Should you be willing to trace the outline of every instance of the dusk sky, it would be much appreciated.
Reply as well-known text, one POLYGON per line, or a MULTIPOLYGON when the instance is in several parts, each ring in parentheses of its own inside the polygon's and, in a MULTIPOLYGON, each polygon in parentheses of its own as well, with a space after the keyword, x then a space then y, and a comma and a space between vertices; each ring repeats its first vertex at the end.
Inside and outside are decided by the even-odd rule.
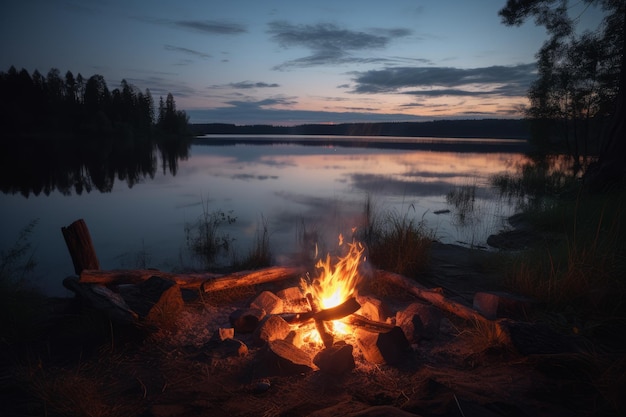
MULTIPOLYGON (((103 75, 111 91, 124 79, 142 91, 149 88, 155 100, 171 91, 179 109, 186 111, 192 123, 221 122, 225 123, 293 125, 303 123, 336 123, 358 121, 414 121, 440 119, 509 118, 521 117, 520 106, 527 105, 526 92, 535 75, 535 55, 546 37, 545 29, 530 22, 520 27, 504 27, 497 12, 507 3, 503 0, 387 0, 245 1, 75 0, 3 0, 0 9, 0 71, 7 71, 11 65, 46 74, 51 67, 85 76, 103 75)), ((582 14, 582 27, 597 25, 599 12, 575 1, 570 12, 576 16, 582 14)))

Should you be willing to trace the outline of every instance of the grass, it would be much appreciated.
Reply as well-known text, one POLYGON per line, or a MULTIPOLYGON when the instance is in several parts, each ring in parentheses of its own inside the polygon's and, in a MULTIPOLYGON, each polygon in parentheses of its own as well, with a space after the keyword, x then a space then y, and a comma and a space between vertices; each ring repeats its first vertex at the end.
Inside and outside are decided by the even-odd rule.
POLYGON ((401 214, 395 211, 379 212, 374 206, 372 200, 368 196, 364 205, 364 224, 357 235, 358 239, 366 244, 369 254, 369 261, 377 267, 381 269, 411 277, 415 276, 421 272, 428 266, 430 259, 429 253, 434 237, 432 232, 428 230, 422 218, 418 220, 412 216, 409 210, 415 210, 412 205, 406 213, 401 214))
POLYGON ((626 243, 623 239, 626 232, 625 201, 626 193, 622 192, 604 196, 588 195, 582 190, 577 198, 560 200, 546 206, 540 211, 533 211, 529 218, 536 228, 545 232, 558 233, 562 238, 540 243, 526 252, 511 257, 506 273, 506 279, 510 286, 519 292, 530 295, 555 309, 566 310, 571 309, 586 315, 609 317, 624 316, 624 298, 626 290, 626 243))
POLYGON ((185 223, 185 232, 187 245, 193 255, 197 258, 201 260, 206 268, 214 266, 219 256, 224 254, 228 254, 232 247, 234 239, 222 230, 223 226, 232 224, 236 222, 236 218, 231 211, 227 212, 220 210, 211 211, 209 208, 209 202, 202 199, 202 212, 195 222, 185 223))

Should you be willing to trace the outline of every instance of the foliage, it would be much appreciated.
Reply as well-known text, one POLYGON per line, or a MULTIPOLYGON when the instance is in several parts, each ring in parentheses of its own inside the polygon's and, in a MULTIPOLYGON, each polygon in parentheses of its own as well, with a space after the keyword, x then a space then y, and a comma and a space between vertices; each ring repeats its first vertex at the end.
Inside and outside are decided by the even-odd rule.
POLYGON ((160 99, 158 112, 157 127, 163 132, 169 134, 188 134, 188 117, 184 111, 176 110, 176 105, 172 94, 168 93, 167 97, 164 104, 162 97, 160 99))
POLYGON ((596 30, 578 34, 574 29, 581 16, 570 16, 568 1, 540 0, 523 1, 509 0, 499 14, 506 25, 519 25, 533 16, 537 25, 545 26, 550 36, 537 54, 538 64, 538 78, 531 86, 528 94, 531 104, 528 115, 533 122, 534 137, 540 143, 545 145, 553 138, 562 143, 578 165, 584 168, 587 156, 600 153, 603 128, 615 111, 615 101, 619 90, 624 40, 624 2, 613 0, 585 0, 586 6, 585 11, 592 5, 600 5, 604 12, 604 19, 596 30))
POLYGON ((38 222, 38 219, 35 219, 22 229, 19 234, 14 245, 6 250, 0 250, 0 284, 5 285, 19 285, 23 283, 28 273, 32 271, 36 265, 33 253, 32 245, 29 238, 38 222))
MULTIPOLYGON (((80 73, 75 77, 70 70, 62 77, 59 70, 55 68, 50 69, 45 78, 36 69, 31 75, 24 68, 19 71, 13 66, 6 72, 0 72, 0 121, 4 131, 10 135, 41 134, 59 133, 64 135, 95 134, 107 136, 114 134, 128 137, 151 134, 155 124, 154 103, 151 93, 147 88, 144 93, 123 79, 120 87, 110 91, 103 76, 96 74, 86 79, 80 73)), ((173 96, 169 93, 167 99, 165 123, 157 123, 157 128, 169 134, 187 134, 188 119, 184 111, 176 111, 173 96)))
POLYGON ((28 275, 36 265, 33 248, 30 240, 30 236, 39 220, 33 220, 21 230, 15 242, 10 248, 0 251, 0 315, 3 321, 3 330, 0 334, 0 342, 10 341, 24 337, 32 328, 31 321, 37 310, 37 302, 32 302, 31 298, 40 298, 39 294, 25 285, 28 275))
POLYGON ((236 217, 232 216, 232 211, 226 212, 221 210, 209 211, 208 203, 203 200, 202 203, 203 212, 195 222, 185 224, 185 230, 187 245, 193 255, 200 259, 204 263, 207 268, 214 265, 219 255, 230 253, 234 239, 220 229, 225 225, 230 225, 236 222, 236 217))
POLYGON ((266 219, 262 217, 256 231, 255 241, 246 258, 238 262, 234 262, 236 268, 241 269, 253 269, 270 266, 272 257, 269 240, 269 231, 266 219))
POLYGON ((623 300, 626 294, 626 243, 623 239, 626 232, 626 211, 624 190, 602 195, 587 193, 578 182, 553 167, 543 164, 526 164, 519 178, 496 178, 495 182, 502 187, 503 192, 527 196, 527 201, 533 201, 524 207, 526 219, 547 238, 528 251, 509 256, 506 271, 507 281, 515 290, 532 296, 547 303, 551 308, 576 311, 581 314, 609 317, 616 315, 624 317, 623 300))
POLYGON ((468 216, 473 212, 476 199, 476 183, 472 184, 467 184, 459 186, 453 189, 446 194, 446 202, 451 205, 454 206, 456 217, 460 225, 465 225, 468 220, 468 216))
POLYGON ((357 238, 365 243, 369 251, 369 259, 376 267, 408 276, 414 276, 425 269, 429 262, 429 250, 434 237, 428 231, 423 220, 419 221, 409 216, 408 212, 402 215, 393 211, 382 214, 375 211, 369 197, 365 204, 365 226, 357 234, 357 238))

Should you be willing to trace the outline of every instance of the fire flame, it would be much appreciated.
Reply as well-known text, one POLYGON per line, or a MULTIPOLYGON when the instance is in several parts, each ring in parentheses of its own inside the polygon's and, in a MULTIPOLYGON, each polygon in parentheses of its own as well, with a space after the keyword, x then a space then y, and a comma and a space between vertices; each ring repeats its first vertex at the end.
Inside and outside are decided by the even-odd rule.
MULTIPOLYGON (((361 279, 359 268, 360 263, 365 260, 364 254, 365 248, 360 242, 347 243, 347 252, 345 256, 338 256, 335 263, 332 262, 331 255, 328 253, 325 259, 321 259, 315 264, 316 268, 320 270, 319 276, 310 283, 303 281, 303 286, 306 292, 310 293, 317 301, 321 309, 326 309, 334 307, 346 301, 349 297, 356 296, 357 291, 357 287, 361 279)), ((347 325, 337 320, 331 322, 332 332, 336 334, 349 334, 350 330, 347 325)), ((317 332, 314 330, 306 336, 316 342, 321 342, 321 339, 317 336, 317 332)), ((342 235, 339 235, 339 246, 343 246, 344 242, 342 235)))

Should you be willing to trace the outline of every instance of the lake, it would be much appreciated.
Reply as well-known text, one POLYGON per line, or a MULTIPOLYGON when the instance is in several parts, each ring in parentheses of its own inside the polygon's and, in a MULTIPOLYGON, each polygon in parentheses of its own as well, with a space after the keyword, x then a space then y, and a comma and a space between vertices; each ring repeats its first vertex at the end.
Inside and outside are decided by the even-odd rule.
POLYGON ((237 219, 221 229, 234 239, 235 250, 244 257, 263 223, 268 227, 272 252, 278 263, 286 261, 298 246, 298 229, 314 230, 327 245, 358 223, 367 199, 372 201, 377 212, 409 216, 424 224, 442 242, 484 247, 488 235, 501 229, 514 207, 500 199, 488 180, 495 174, 514 172, 516 166, 526 159, 522 151, 524 142, 508 140, 470 140, 419 138, 273 137, 262 136, 238 137, 210 136, 195 140, 174 169, 162 167, 130 181, 123 175, 115 176, 106 192, 51 188, 46 192, 4 192, 0 194, 1 248, 4 252, 13 245, 22 229, 31 221, 39 219, 30 237, 37 265, 30 278, 34 285, 51 295, 70 295, 62 286, 62 279, 75 273, 60 229, 81 218, 87 223, 102 269, 150 267, 171 271, 199 267, 187 248, 185 228, 205 212, 222 211, 237 219), (473 211, 461 213, 445 196, 458 189, 473 189, 473 211))

